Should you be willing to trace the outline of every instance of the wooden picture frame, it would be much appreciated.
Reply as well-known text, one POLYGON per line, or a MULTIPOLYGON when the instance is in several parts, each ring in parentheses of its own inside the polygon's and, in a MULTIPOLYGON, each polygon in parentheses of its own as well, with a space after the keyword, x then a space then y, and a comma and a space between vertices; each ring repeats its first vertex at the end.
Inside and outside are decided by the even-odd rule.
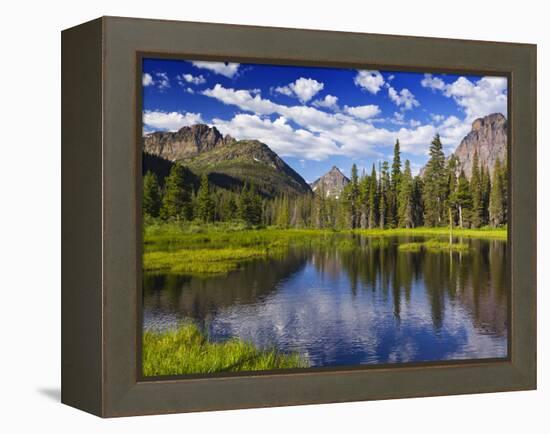
POLYGON ((103 417, 276 406, 536 389, 536 45, 244 26, 105 17, 62 31, 62 402, 103 417), (141 185, 140 60, 145 53, 166 57, 314 66, 357 67, 375 66, 392 70, 489 73, 509 77, 508 117, 509 193, 510 218, 508 241, 511 250, 508 266, 510 292, 509 359, 476 361, 270 372, 191 378, 143 379, 139 370, 141 329, 137 326, 141 313, 141 185))

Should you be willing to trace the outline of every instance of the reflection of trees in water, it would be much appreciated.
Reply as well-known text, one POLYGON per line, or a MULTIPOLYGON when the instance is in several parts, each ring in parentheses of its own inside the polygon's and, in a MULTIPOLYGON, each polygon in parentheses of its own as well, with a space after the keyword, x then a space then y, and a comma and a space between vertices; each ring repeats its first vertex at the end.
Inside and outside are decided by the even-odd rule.
POLYGON ((350 284, 350 292, 354 298, 361 291, 368 291, 386 302, 391 298, 395 321, 400 322, 403 310, 403 303, 410 304, 412 288, 424 288, 430 305, 432 322, 435 329, 440 329, 444 320, 445 307, 450 303, 459 304, 462 309, 469 313, 477 330, 504 335, 506 331, 507 309, 506 243, 498 240, 459 240, 470 244, 472 248, 468 254, 456 252, 427 253, 399 252, 398 243, 420 241, 409 237, 399 238, 376 238, 354 237, 341 244, 335 243, 323 246, 292 249, 281 258, 248 263, 239 270, 222 276, 203 278, 168 275, 144 277, 144 302, 147 309, 169 311, 182 318, 190 317, 200 322, 206 322, 221 309, 235 305, 257 303, 284 285, 284 281, 304 268, 309 260, 323 279, 335 281, 344 273, 350 284))
POLYGON ((391 293, 395 320, 400 321, 403 301, 409 304, 414 281, 421 281, 426 290, 431 310, 431 316, 434 328, 440 329, 443 323, 446 303, 459 303, 463 309, 470 313, 476 328, 501 335, 505 334, 507 321, 506 250, 506 243, 498 240, 461 240, 461 242, 469 242, 472 248, 468 253, 452 252, 398 252, 398 242, 410 242, 411 239, 363 239, 355 240, 356 248, 337 251, 325 250, 315 254, 313 263, 320 272, 327 273, 335 277, 341 272, 345 273, 350 283, 352 294, 356 295, 359 288, 378 292, 386 302, 391 293))
POLYGON ((256 303, 276 290, 279 283, 305 266, 308 255, 303 251, 293 251, 280 260, 265 260, 248 263, 239 270, 231 272, 226 275, 205 278, 173 275, 144 275, 144 303, 146 308, 154 310, 159 309, 172 311, 182 318, 189 317, 200 322, 206 321, 220 309, 238 304, 256 303))

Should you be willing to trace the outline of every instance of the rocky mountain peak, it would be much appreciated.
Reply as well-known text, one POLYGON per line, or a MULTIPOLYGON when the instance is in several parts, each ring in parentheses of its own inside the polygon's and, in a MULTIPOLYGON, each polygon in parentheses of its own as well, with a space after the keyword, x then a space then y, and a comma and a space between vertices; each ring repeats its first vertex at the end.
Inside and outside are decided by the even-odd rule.
POLYGON ((228 135, 224 137, 216 127, 211 127, 205 124, 196 124, 191 126, 185 126, 174 132, 156 132, 146 135, 143 139, 143 148, 144 152, 158 156, 170 161, 176 161, 187 158, 212 149, 216 147, 234 143, 235 139, 228 135))
POLYGON ((455 151, 454 154, 458 159, 461 169, 463 169, 467 177, 471 176, 473 160, 474 154, 477 152, 480 164, 485 166, 492 170, 498 158, 501 162, 506 161, 507 153, 507 119, 500 113, 494 113, 477 119, 473 122, 471 131, 464 137, 455 151))
POLYGON ((337 166, 333 166, 328 172, 309 185, 314 192, 318 192, 323 191, 326 197, 330 197, 339 198, 344 188, 350 181, 341 171, 337 166))

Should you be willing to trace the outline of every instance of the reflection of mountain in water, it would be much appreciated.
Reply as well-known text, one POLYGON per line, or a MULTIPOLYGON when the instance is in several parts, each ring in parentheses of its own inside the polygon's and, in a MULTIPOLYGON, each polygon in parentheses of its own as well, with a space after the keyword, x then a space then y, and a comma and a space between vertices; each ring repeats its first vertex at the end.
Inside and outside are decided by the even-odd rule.
POLYGON ((388 238, 378 239, 354 237, 338 248, 331 246, 293 249, 282 259, 250 263, 230 275, 203 279, 163 277, 150 278, 145 283, 145 326, 166 326, 179 319, 192 318, 206 328, 212 340, 222 340, 235 336, 251 341, 262 347, 275 347, 282 351, 299 351, 315 366, 496 357, 505 357, 507 333, 506 245, 504 241, 462 240, 471 244, 472 249, 469 254, 449 253, 405 253, 397 251, 398 242, 418 241, 411 238, 388 238))
POLYGON ((307 257, 305 252, 292 251, 282 260, 271 259, 253 262, 245 265, 239 270, 224 275, 206 278, 171 275, 145 275, 144 283, 145 309, 156 311, 170 311, 180 319, 191 318, 200 323, 215 314, 218 310, 235 305, 257 303, 276 290, 278 283, 299 270, 305 263, 307 257))

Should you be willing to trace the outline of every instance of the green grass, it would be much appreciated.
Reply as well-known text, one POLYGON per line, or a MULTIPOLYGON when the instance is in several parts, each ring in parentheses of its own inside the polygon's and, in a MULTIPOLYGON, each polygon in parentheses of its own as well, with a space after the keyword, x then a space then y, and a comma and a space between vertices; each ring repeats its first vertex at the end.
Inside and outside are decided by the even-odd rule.
POLYGON ((297 354, 283 354, 273 349, 267 350, 260 350, 252 344, 235 338, 222 343, 210 343, 194 324, 185 324, 176 329, 164 332, 157 332, 145 331, 143 337, 143 376, 181 375, 222 372, 228 372, 251 371, 308 367, 307 361, 297 354))
POLYGON ((399 251, 410 252, 417 252, 421 251, 422 243, 418 242, 412 242, 410 243, 404 243, 399 245, 398 248, 399 251))
POLYGON ((469 251, 469 246, 465 243, 450 243, 446 241, 442 241, 437 239, 433 239, 423 242, 419 242, 403 243, 398 246, 398 250, 404 252, 420 252, 422 248, 429 252, 435 253, 440 252, 450 252, 448 251, 464 252, 465 253, 469 251))
MULTIPOLYGON (((409 229, 402 228, 390 229, 364 229, 356 230, 357 233, 367 236, 449 236, 449 227, 443 227, 431 228, 427 227, 421 227, 409 229)), ((507 228, 496 228, 484 227, 477 229, 452 228, 452 235, 456 237, 479 238, 507 240, 507 228)))
MULTIPOLYGON (((449 236, 448 228, 381 229, 349 230, 337 231, 329 229, 282 229, 274 227, 255 229, 248 228, 242 223, 229 223, 205 224, 149 221, 144 228, 144 247, 143 264, 145 272, 197 275, 208 275, 226 273, 239 268, 244 262, 281 255, 289 246, 300 246, 333 249, 349 251, 361 247, 356 239, 352 239, 350 235, 355 234, 368 237, 369 241, 364 247, 376 248, 387 245, 387 236, 418 236, 435 238, 422 244, 426 251, 468 251, 468 245, 461 243, 449 244, 447 239, 443 238, 449 236)), ((497 239, 506 240, 507 229, 458 229, 451 231, 454 237, 497 239)), ((399 245, 399 251, 419 251, 421 247, 413 242, 399 245)))
POLYGON ((469 248, 468 244, 462 243, 451 243, 435 239, 424 242, 423 245, 427 251, 432 252, 450 251, 463 252, 468 252, 469 248))
POLYGON ((167 251, 155 251, 143 253, 143 261, 145 270, 150 272, 180 274, 197 274, 201 275, 225 273, 238 268, 244 262, 254 259, 264 258, 268 256, 268 249, 264 248, 240 247, 229 247, 231 248, 207 249, 196 249, 192 250, 186 249, 167 251))

